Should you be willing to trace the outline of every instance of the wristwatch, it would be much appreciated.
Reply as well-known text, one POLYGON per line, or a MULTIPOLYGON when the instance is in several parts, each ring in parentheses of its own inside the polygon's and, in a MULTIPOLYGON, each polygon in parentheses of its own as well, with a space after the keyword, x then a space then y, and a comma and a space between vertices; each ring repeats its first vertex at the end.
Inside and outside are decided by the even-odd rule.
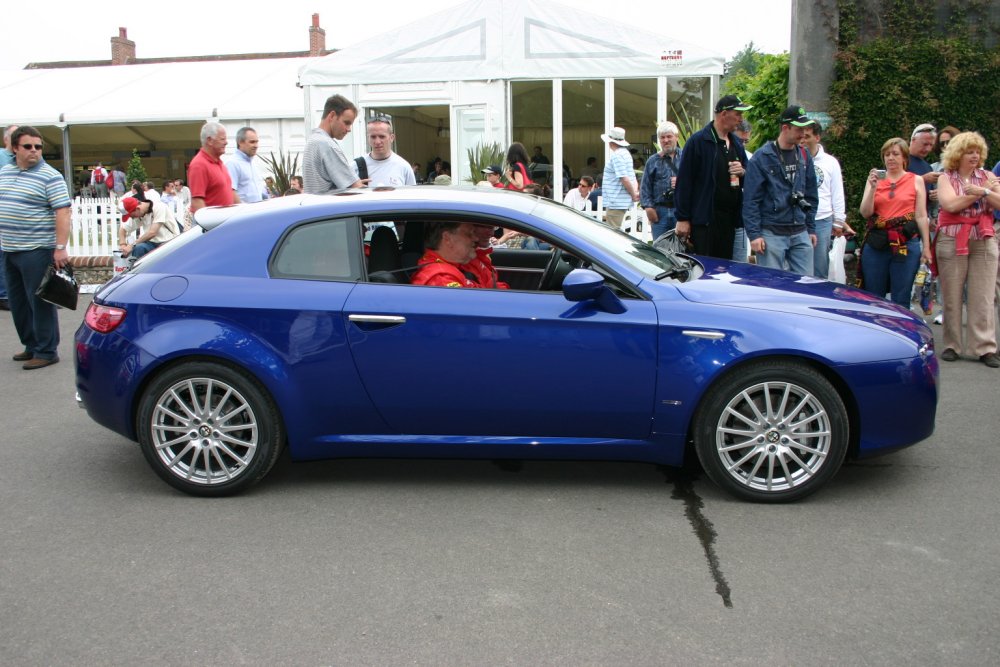
POLYGON ((64 250, 66 249, 66 245, 62 244, 58 244, 55 246, 55 250, 64 250))

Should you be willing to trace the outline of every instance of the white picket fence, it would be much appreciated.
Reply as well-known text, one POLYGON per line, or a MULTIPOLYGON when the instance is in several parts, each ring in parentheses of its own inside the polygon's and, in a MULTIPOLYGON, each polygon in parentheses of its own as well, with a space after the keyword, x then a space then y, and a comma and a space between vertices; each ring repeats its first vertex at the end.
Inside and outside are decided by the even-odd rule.
MULTIPOLYGON (((67 251, 72 256, 111 256, 118 247, 118 232, 123 220, 118 197, 99 198, 75 197, 72 206, 72 226, 67 251)), ((642 232, 635 229, 627 230, 634 236, 643 240, 651 240, 650 226, 645 220, 645 215, 641 207, 637 207, 630 214, 624 226, 631 228, 634 221, 642 221, 642 232)), ((604 220, 603 198, 598 197, 598 209, 585 212, 598 220, 604 220)))
POLYGON ((71 231, 66 251, 72 256, 111 256, 118 247, 118 232, 122 222, 122 216, 119 206, 119 201, 116 197, 102 198, 91 198, 77 197, 73 199, 71 231))

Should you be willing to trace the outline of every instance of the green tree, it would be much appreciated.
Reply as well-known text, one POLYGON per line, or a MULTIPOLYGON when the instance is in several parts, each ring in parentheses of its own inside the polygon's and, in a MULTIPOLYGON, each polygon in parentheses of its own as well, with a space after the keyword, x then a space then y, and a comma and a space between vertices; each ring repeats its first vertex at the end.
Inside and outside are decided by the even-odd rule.
POLYGON ((746 103, 751 104, 754 108, 744 113, 744 117, 753 125, 753 132, 747 149, 756 150, 765 142, 776 137, 779 131, 778 117, 787 106, 790 56, 787 52, 779 55, 761 54, 755 75, 750 75, 744 71, 730 77, 727 84, 728 94, 736 94, 746 103))
POLYGON ((729 61, 725 65, 725 77, 722 84, 722 94, 724 95, 733 93, 729 88, 729 82, 731 78, 744 74, 752 78, 757 74, 761 61, 765 54, 756 48, 752 40, 729 61))
POLYGON ((144 182, 149 179, 137 150, 133 149, 131 158, 127 168, 127 175, 126 192, 135 181, 144 182))

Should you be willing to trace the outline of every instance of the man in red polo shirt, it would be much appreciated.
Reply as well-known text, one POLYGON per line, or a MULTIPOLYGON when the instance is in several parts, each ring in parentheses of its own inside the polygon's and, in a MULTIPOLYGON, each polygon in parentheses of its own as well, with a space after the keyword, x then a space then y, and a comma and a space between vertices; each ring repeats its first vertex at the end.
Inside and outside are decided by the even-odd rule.
POLYGON ((202 128, 200 134, 201 148, 188 167, 188 183, 191 193, 191 212, 207 206, 218 206, 239 203, 239 198, 232 188, 231 179, 227 168, 221 160, 227 144, 226 128, 218 122, 207 122, 202 128))

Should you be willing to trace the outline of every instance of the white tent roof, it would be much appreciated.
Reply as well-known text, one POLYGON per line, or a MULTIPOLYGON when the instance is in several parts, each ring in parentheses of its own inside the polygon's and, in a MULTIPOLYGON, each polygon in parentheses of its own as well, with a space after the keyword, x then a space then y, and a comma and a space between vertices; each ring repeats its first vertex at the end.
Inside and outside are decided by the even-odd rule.
POLYGON ((471 0, 462 5, 431 16, 365 42, 316 59, 301 68, 298 81, 302 85, 335 85, 355 83, 391 83, 507 79, 590 79, 610 77, 690 76, 723 74, 724 57, 688 43, 624 25, 553 2, 530 2, 526 0, 471 0))
POLYGON ((0 94, 5 122, 41 126, 55 125, 61 122, 71 125, 99 124, 204 121, 214 116, 223 119, 301 118, 304 110, 302 91, 296 86, 296 75, 306 58, 220 61, 193 61, 112 66, 0 71, 0 94))

